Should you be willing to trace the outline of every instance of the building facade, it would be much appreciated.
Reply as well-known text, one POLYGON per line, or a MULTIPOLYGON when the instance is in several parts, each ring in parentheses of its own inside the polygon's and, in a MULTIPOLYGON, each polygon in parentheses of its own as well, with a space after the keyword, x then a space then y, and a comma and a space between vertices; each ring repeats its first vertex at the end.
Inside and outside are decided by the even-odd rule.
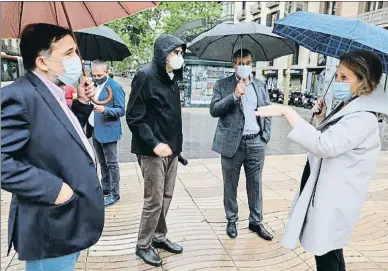
MULTIPOLYGON (((337 2, 333 1, 325 2, 250 2, 245 1, 241 2, 222 2, 223 7, 222 22, 237 23, 255 21, 255 22, 272 27, 277 20, 297 11, 304 11, 349 17, 358 18, 381 27, 388 28, 388 2, 379 1, 369 2, 337 2)), ((292 63, 291 68, 290 91, 303 91, 314 92, 319 94, 323 92, 323 84, 326 62, 326 57, 322 55, 312 52, 302 47, 299 47, 297 53, 291 56, 287 56, 281 57, 270 62, 257 62, 256 67, 256 76, 266 81, 269 89, 284 89, 284 81, 287 68, 288 62, 292 63)), ((387 88, 386 83, 387 79, 385 75, 382 82, 387 88)))
POLYGON ((9 55, 15 55, 19 56, 20 55, 19 40, 15 39, 2 39, 1 42, 1 52, 3 52, 9 55))

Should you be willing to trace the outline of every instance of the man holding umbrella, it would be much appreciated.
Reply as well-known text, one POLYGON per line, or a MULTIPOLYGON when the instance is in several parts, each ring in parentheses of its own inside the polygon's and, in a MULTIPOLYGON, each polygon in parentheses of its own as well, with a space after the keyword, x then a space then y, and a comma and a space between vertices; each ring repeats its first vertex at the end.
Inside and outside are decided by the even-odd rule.
POLYGON ((75 84, 82 75, 82 63, 76 52, 77 46, 70 30, 59 26, 41 23, 26 26, 21 35, 20 47, 26 74, 12 84, 2 89, 1 112, 1 188, 13 194, 10 208, 8 236, 9 241, 8 254, 13 244, 20 260, 27 260, 26 271, 43 270, 55 270, 68 271, 73 270, 80 251, 94 245, 100 237, 103 229, 104 217, 103 195, 96 169, 94 152, 82 130, 93 107, 88 101, 96 94, 91 78, 82 78, 78 86, 78 99, 74 100, 71 109, 66 105, 65 94, 61 86, 75 84))
POLYGON ((105 200, 105 206, 110 206, 116 203, 120 200, 120 175, 117 151, 117 144, 122 134, 120 119, 125 115, 125 93, 121 85, 108 76, 108 67, 106 63, 102 61, 97 60, 92 62, 91 66, 93 78, 96 88, 96 98, 103 101, 108 95, 108 88, 112 90, 113 99, 104 105, 94 105, 94 111, 90 116, 86 128, 87 136, 93 138, 93 143, 101 168, 103 192, 107 197, 105 200))
POLYGON ((249 220, 249 229, 265 240, 272 240, 273 236, 266 230, 263 224, 262 197, 262 174, 266 145, 270 138, 271 122, 269 118, 260 119, 256 117, 255 112, 256 108, 270 104, 269 95, 265 88, 265 84, 252 76, 252 53, 246 49, 240 49, 233 54, 233 64, 236 74, 216 82, 210 107, 210 114, 219 119, 213 142, 212 150, 221 154, 221 159, 224 183, 224 206, 228 223, 226 231, 230 239, 238 236, 236 224, 238 217, 237 190, 240 174, 241 166, 244 165, 250 213, 249 220))

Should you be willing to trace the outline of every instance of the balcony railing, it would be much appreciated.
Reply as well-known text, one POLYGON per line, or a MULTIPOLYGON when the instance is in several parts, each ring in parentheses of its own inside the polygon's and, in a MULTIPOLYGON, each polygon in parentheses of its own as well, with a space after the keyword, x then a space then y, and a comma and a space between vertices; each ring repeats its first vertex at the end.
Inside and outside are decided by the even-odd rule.
POLYGON ((240 21, 245 19, 246 17, 246 10, 241 10, 241 11, 237 13, 237 19, 240 21))
POLYGON ((230 15, 225 15, 221 17, 222 22, 227 23, 234 23, 234 15, 232 14, 230 15))
POLYGON ((6 53, 6 54, 13 55, 20 55, 20 49, 16 47, 10 46, 3 43, 2 42, 1 51, 2 51, 6 53))
POLYGON ((366 22, 366 23, 370 23, 378 26, 387 24, 388 26, 388 7, 365 13, 358 15, 357 18, 358 18, 366 22))
POLYGON ((273 8, 279 5, 280 2, 278 1, 274 2, 267 2, 266 7, 269 8, 273 8))
POLYGON ((261 3, 256 2, 254 3, 250 6, 250 12, 253 16, 254 15, 261 13, 261 3))

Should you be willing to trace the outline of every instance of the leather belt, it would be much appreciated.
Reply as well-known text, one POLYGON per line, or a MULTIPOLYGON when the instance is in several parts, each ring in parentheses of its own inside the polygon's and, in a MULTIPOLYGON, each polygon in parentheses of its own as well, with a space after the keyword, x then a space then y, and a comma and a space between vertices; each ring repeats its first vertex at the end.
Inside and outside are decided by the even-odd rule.
POLYGON ((261 134, 259 133, 255 134, 243 135, 242 138, 244 140, 251 140, 259 136, 261 134))

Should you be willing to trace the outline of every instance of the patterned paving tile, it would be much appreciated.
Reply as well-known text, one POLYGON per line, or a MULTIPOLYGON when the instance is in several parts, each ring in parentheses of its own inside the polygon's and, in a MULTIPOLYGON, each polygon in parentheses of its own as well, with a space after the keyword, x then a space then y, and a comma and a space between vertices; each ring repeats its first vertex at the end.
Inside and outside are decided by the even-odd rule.
MULTIPOLYGON (((190 160, 189 166, 179 168, 178 177, 172 203, 167 219, 170 239, 183 245, 184 253, 176 255, 161 250, 157 251, 163 260, 163 267, 155 268, 145 264, 135 256, 135 249, 142 206, 143 180, 138 165, 134 163, 120 164, 122 182, 121 187, 121 200, 118 204, 106 209, 106 218, 104 231, 98 243, 86 251, 83 251, 76 266, 76 270, 90 270, 181 271, 199 270, 214 271, 252 271, 256 270, 267 271, 302 271, 315 270, 315 263, 313 255, 306 253, 301 246, 292 251, 281 247, 279 243, 283 234, 291 201, 299 184, 300 177, 306 158, 303 154, 290 156, 267 156, 263 175, 264 221, 268 228, 275 236, 272 242, 264 241, 248 230, 248 218, 249 214, 244 175, 242 171, 238 192, 239 214, 240 220, 238 224, 239 236, 235 239, 230 239, 225 232, 226 225, 223 204, 223 185, 220 159, 190 160)), ((368 196, 361 216, 353 233, 350 244, 345 250, 347 269, 353 271, 388 270, 388 153, 381 152, 375 179, 371 184, 368 196)), ((2 190, 1 195, 1 271, 25 270, 24 262, 18 261, 16 253, 12 250, 10 255, 6 256, 7 242, 7 218, 10 199, 10 194, 2 190)))

